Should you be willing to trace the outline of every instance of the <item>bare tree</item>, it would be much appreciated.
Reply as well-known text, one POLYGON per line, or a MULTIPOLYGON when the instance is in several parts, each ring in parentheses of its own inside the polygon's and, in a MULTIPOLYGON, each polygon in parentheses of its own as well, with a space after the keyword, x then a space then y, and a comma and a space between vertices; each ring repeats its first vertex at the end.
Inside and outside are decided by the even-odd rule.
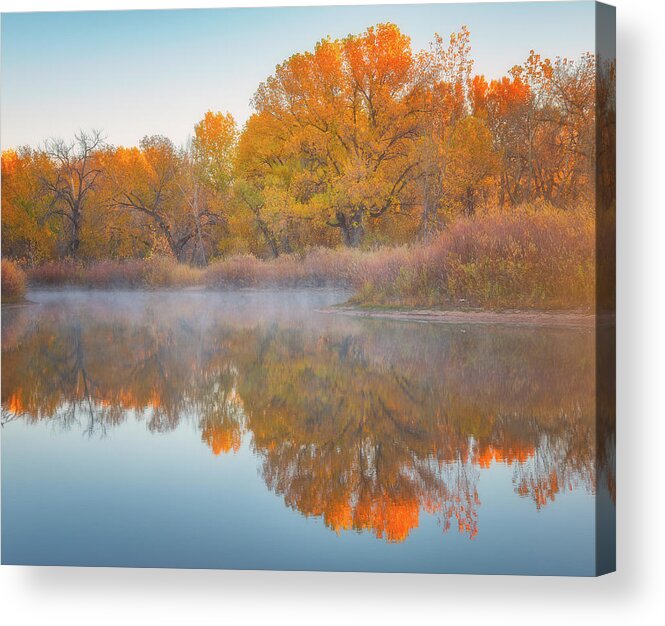
POLYGON ((187 261, 187 250, 191 247, 191 261, 198 254, 200 263, 205 264, 207 259, 204 249, 204 240, 210 227, 224 223, 222 216, 211 209, 199 177, 197 177, 191 155, 186 151, 178 150, 168 138, 160 136, 144 137, 139 144, 144 157, 132 172, 117 175, 111 174, 116 190, 113 201, 114 207, 130 210, 145 216, 154 223, 164 238, 175 259, 181 262, 187 261))
POLYGON ((77 257, 81 239, 81 232, 84 216, 90 204, 90 194, 96 187, 102 171, 96 162, 95 153, 105 145, 100 131, 94 130, 89 132, 79 131, 75 136, 73 141, 68 143, 61 139, 50 139, 45 142, 45 152, 53 164, 53 169, 41 177, 44 190, 50 199, 49 207, 43 218, 44 220, 55 215, 62 217, 68 234, 68 241, 66 245, 66 255, 77 257))

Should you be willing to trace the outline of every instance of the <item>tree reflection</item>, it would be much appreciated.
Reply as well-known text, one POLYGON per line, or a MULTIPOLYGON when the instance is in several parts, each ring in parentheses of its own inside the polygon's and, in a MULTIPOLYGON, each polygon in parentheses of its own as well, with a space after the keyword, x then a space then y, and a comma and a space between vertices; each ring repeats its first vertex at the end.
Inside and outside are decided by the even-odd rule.
POLYGON ((142 310, 138 313, 103 307, 72 312, 69 306, 48 305, 39 310, 12 311, 3 317, 2 390, 3 419, 48 420, 63 427, 79 426, 87 434, 104 433, 109 427, 131 418, 143 419, 150 430, 164 433, 186 420, 195 422, 203 442, 215 455, 238 452, 246 433, 252 450, 260 459, 265 484, 302 515, 320 517, 331 530, 369 532, 389 542, 404 541, 424 513, 436 515, 444 531, 452 527, 472 538, 478 533, 479 476, 497 463, 512 466, 515 494, 531 499, 539 509, 567 489, 596 490, 593 333, 581 331, 480 330, 373 322, 287 320, 267 325, 239 313, 202 315, 200 310, 142 310))

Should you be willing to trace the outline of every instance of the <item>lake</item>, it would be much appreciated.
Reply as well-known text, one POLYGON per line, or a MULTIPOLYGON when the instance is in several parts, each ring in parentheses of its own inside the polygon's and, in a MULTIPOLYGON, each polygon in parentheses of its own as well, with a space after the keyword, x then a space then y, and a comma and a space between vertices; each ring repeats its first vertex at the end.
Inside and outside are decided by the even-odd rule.
POLYGON ((73 291, 30 291, 30 305, 2 308, 2 562, 6 564, 316 570, 594 575, 596 566, 598 512, 614 508, 614 476, 602 442, 612 436, 595 417, 595 329, 454 325, 359 318, 320 311, 349 297, 346 292, 330 290, 206 292, 90 292, 73 291))

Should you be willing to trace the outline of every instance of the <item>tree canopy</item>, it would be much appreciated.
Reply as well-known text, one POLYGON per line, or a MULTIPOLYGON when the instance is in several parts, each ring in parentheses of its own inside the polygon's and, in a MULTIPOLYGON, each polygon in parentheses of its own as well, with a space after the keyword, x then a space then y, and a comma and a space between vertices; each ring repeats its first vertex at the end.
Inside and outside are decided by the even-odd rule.
MULTIPOLYGON (((208 111, 193 127, 192 140, 180 148, 163 136, 144 137, 136 147, 109 146, 100 132, 80 132, 70 141, 50 138, 40 147, 8 150, 2 153, 2 196, 3 254, 32 265, 53 258, 120 259, 166 254, 182 262, 206 264, 210 259, 239 251, 274 257, 318 246, 368 247, 425 240, 462 215, 471 216, 488 209, 508 211, 520 204, 548 203, 572 212, 594 203, 597 152, 608 153, 602 138, 611 134, 596 131, 596 117, 610 129, 614 118, 613 69, 587 53, 579 59, 547 59, 532 51, 523 64, 511 68, 505 76, 489 80, 473 73, 470 32, 464 27, 447 38, 435 35, 428 49, 414 52, 409 37, 393 24, 378 24, 361 33, 338 39, 324 38, 312 50, 293 54, 259 85, 252 100, 254 112, 240 130, 230 113, 208 111)), ((597 172, 610 180, 614 170, 603 165, 597 172)))

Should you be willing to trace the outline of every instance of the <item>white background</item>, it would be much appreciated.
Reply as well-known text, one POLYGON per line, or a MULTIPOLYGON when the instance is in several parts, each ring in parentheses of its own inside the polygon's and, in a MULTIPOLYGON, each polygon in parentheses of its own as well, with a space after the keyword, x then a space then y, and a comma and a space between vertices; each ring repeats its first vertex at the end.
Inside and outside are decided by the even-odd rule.
MULTIPOLYGON (((665 39, 662 2, 645 0, 616 0, 618 24, 618 258, 618 572, 598 579, 260 572, 0 567, 0 622, 4 624, 96 624, 209 623, 407 624, 427 622, 465 624, 583 624, 665 623, 664 526, 665 475, 662 451, 665 443, 664 290, 662 251, 665 247, 665 139, 663 135, 665 39)), ((179 8, 187 5, 181 0, 87 0, 0 0, 1 11, 70 9, 179 8)), ((292 4, 324 4, 318 0, 277 2, 269 0, 197 0, 195 6, 246 6, 292 4)), ((338 0, 334 4, 354 4, 338 0)))

